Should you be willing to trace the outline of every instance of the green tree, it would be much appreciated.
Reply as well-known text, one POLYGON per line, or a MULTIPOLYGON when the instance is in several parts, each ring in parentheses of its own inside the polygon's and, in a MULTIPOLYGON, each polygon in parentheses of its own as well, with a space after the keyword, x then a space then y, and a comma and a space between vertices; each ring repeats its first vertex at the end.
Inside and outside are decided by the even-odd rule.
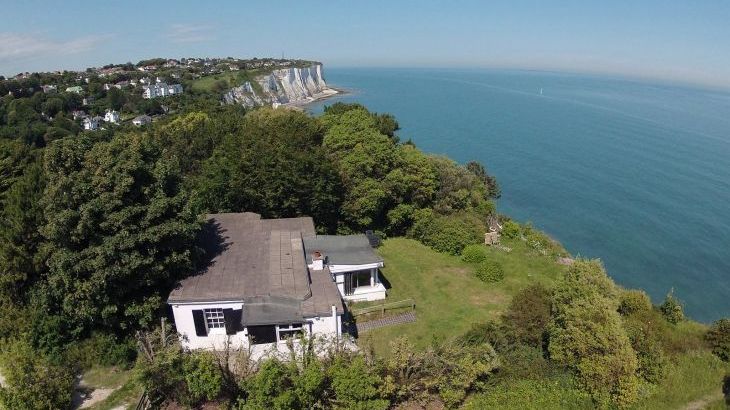
POLYGON ((623 327, 617 309, 618 304, 615 285, 606 274, 599 261, 576 260, 555 289, 552 302, 553 313, 549 328, 549 353, 553 360, 574 370, 577 374, 582 386, 599 405, 613 404, 620 407, 627 406, 636 400, 638 384, 636 373, 638 367, 636 354, 623 327))
POLYGON ((194 212, 188 205, 188 196, 181 188, 180 174, 175 158, 165 158, 161 147, 148 137, 137 135, 118 135, 110 141, 94 142, 90 135, 60 140, 48 148, 45 159, 48 182, 43 204, 46 223, 42 230, 45 239, 49 271, 44 294, 48 308, 60 311, 75 324, 77 331, 98 327, 129 329, 150 323, 161 305, 166 291, 176 280, 190 273, 195 241, 200 225, 194 212))
POLYGON ((61 409, 70 407, 72 398, 74 379, 72 373, 66 368, 54 365, 48 361, 45 357, 34 350, 28 342, 21 339, 5 343, 0 354, 0 369, 5 379, 4 383, 0 390, 0 408, 16 410, 61 409))
POLYGON ((337 222, 342 188, 336 170, 320 147, 322 137, 320 123, 303 113, 287 110, 261 109, 246 115, 240 131, 226 136, 210 158, 203 163, 200 176, 195 183, 201 208, 214 212, 230 212, 253 211, 260 213, 265 217, 292 217, 302 215, 312 216, 318 224, 331 231, 335 228, 337 222))
POLYGON ((39 231, 44 222, 42 202, 45 180, 44 171, 39 163, 34 163, 26 168, 22 176, 18 178, 6 193, 0 212, 0 293, 10 296, 17 301, 22 299, 29 286, 39 279, 44 268, 43 259, 40 249, 42 238, 39 231))
POLYGON ((381 398, 379 392, 381 381, 380 377, 371 370, 362 356, 357 356, 350 361, 338 358, 329 369, 332 388, 335 395, 334 408, 341 409, 366 410, 386 409, 390 406, 388 400, 381 398))
POLYGON ((658 307, 664 317, 669 323, 676 324, 684 320, 684 316, 683 309, 681 302, 673 295, 673 288, 667 295, 663 303, 658 307))
POLYGON ((730 319, 725 318, 717 321, 712 324, 705 337, 712 349, 712 352, 725 362, 730 362, 730 319))
POLYGON ((116 87, 111 87, 107 93, 107 98, 109 103, 109 107, 114 110, 121 110, 126 101, 126 97, 124 92, 116 87))
POLYGON ((513 335, 517 342, 541 349, 546 343, 547 333, 551 312, 551 291, 541 284, 535 284, 523 289, 514 296, 503 316, 503 320, 510 329, 510 334, 513 335))

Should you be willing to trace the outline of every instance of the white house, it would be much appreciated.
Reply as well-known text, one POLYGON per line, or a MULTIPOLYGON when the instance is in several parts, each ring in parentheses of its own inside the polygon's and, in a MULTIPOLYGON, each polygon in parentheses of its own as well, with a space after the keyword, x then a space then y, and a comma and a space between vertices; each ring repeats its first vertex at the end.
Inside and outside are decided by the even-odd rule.
POLYGON ((151 123, 152 120, 150 116, 145 115, 141 115, 136 117, 132 120, 132 123, 136 126, 140 126, 145 125, 151 123))
POLYGON ((100 125, 101 117, 96 116, 92 117, 91 117, 86 116, 83 120, 83 127, 85 130, 89 130, 93 131, 98 129, 100 125))
POLYGON ((181 84, 167 84, 163 82, 158 83, 150 85, 144 87, 143 98, 148 99, 154 98, 161 97, 171 96, 183 93, 183 88, 181 84))
POLYGON ((119 124, 120 120, 120 113, 114 110, 107 110, 104 117, 104 121, 116 124, 119 124))
POLYGON ((251 213, 208 214, 203 245, 210 257, 207 267, 197 274, 182 280, 169 296, 167 301, 173 312, 176 327, 184 347, 191 349, 221 349, 229 342, 235 347, 250 347, 253 355, 259 357, 270 352, 287 352, 286 340, 301 333, 337 339, 342 335, 342 318, 344 307, 338 288, 327 271, 308 269, 303 239, 315 237, 314 223, 310 217, 279 219, 261 219, 260 215, 251 213))
POLYGON ((323 271, 330 275, 336 284, 341 295, 347 301, 369 301, 385 299, 386 295, 386 289, 380 279, 379 269, 383 267, 383 259, 375 253, 366 235, 349 235, 345 236, 319 235, 314 237, 304 238, 304 245, 307 252, 309 267, 311 271, 323 271))
POLYGON ((65 90, 65 92, 72 92, 78 94, 82 94, 83 92, 83 88, 80 86, 70 86, 72 87, 67 87, 65 90))

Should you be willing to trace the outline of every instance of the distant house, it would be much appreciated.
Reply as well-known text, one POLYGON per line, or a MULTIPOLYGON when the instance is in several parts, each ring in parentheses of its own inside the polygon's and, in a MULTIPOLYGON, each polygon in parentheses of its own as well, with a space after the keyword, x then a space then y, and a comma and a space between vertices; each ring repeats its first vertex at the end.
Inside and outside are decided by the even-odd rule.
POLYGON ((114 110, 107 110, 106 112, 103 120, 106 122, 117 124, 120 122, 120 113, 114 110))
POLYGON ((83 118, 83 126, 84 130, 89 130, 91 131, 99 129, 102 118, 97 116, 91 117, 88 116, 83 118))
POLYGON ((167 84, 163 82, 158 82, 160 83, 148 85, 143 88, 143 98, 148 99, 154 98, 161 97, 171 96, 183 93, 183 88, 181 84, 167 84))
POLYGON ((82 94, 83 92, 83 88, 80 86, 74 86, 70 87, 65 88, 65 92, 71 92, 79 94, 82 94))
POLYGON ((86 117, 86 113, 83 111, 79 110, 75 110, 71 112, 73 119, 76 120, 86 117))
POLYGON ((136 126, 142 126, 151 123, 152 120, 150 116, 145 115, 141 115, 136 117, 132 120, 132 123, 136 126))
POLYGON ((125 88, 129 86, 131 82, 127 81, 120 81, 116 83, 113 86, 119 89, 125 88))
POLYGON ((105 83, 103 86, 103 89, 107 91, 111 89, 111 88, 115 86, 114 85, 109 83, 105 83))
POLYGON ((93 104, 95 102, 95 98, 92 96, 86 96, 88 97, 84 97, 82 101, 82 104, 86 106, 93 104))
POLYGON ((56 93, 57 91, 57 86, 55 85, 42 85, 41 87, 43 92, 47 94, 50 93, 56 93))

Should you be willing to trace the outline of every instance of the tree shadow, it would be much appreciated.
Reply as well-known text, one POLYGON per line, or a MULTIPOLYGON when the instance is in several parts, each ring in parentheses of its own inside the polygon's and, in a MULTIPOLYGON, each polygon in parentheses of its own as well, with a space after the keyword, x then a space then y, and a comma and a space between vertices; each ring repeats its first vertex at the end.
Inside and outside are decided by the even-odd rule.
POLYGON ((387 278, 382 272, 383 271, 379 269, 378 272, 378 276, 380 281, 386 289, 386 290, 390 290, 392 286, 388 279, 387 278))

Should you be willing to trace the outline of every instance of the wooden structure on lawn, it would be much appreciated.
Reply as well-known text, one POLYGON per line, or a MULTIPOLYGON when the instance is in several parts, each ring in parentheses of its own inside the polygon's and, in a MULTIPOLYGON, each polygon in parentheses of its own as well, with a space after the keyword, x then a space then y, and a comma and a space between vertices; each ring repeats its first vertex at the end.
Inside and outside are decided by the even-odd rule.
POLYGON ((489 231, 484 234, 484 244, 490 246, 495 245, 499 245, 500 241, 500 233, 502 229, 502 225, 498 221, 497 217, 493 216, 488 220, 489 231))

